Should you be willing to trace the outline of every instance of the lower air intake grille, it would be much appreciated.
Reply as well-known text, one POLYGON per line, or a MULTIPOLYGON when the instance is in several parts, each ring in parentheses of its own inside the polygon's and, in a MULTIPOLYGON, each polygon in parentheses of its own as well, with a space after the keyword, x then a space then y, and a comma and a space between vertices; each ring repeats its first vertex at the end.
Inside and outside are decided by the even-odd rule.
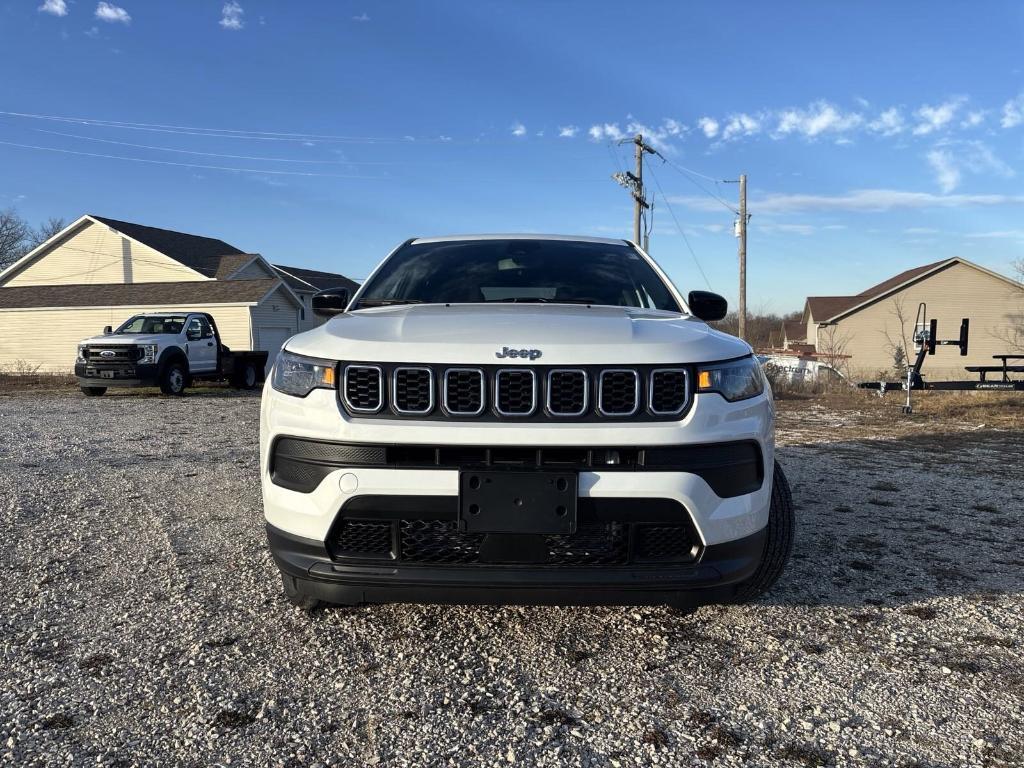
POLYGON ((350 557, 391 558, 393 554, 393 527, 391 521, 359 520, 344 519, 332 547, 334 556, 350 557))
POLYGON ((586 412, 588 403, 588 385, 587 374, 581 370, 554 370, 549 373, 548 384, 548 398, 547 403, 549 412, 553 415, 562 416, 579 416, 586 412))
POLYGON ((686 406, 688 395, 688 375, 685 369, 662 369, 652 371, 650 378, 650 409, 654 414, 664 415, 681 413, 686 406))
POLYGON ((603 371, 600 376, 599 409, 603 415, 620 416, 629 416, 637 411, 639 403, 639 378, 636 371, 627 369, 612 369, 603 371))
POLYGON ((397 368, 394 373, 394 383, 392 401, 395 411, 402 414, 428 414, 433 408, 433 374, 429 368, 397 368))
POLYGON ((345 368, 344 381, 344 396, 346 404, 353 412, 374 413, 380 410, 383 404, 382 391, 383 387, 381 368, 374 366, 364 366, 350 365, 345 368))
POLYGON ((635 534, 635 552, 638 560, 654 562, 687 562, 694 559, 696 543, 693 538, 692 531, 688 526, 674 525, 641 524, 636 526, 635 534))
POLYGON ((498 412, 505 416, 528 416, 534 412, 536 405, 536 378, 534 372, 528 369, 503 369, 496 372, 495 395, 495 405, 498 412))

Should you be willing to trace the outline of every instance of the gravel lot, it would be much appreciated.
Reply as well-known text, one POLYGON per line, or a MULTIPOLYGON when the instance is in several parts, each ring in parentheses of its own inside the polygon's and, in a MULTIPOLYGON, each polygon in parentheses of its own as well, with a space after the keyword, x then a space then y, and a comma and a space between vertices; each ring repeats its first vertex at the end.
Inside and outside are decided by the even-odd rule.
POLYGON ((884 414, 788 405, 780 420, 781 459, 792 481, 800 526, 792 565, 771 598, 757 605, 707 608, 687 617, 662 609, 592 609, 393 606, 305 613, 285 603, 264 539, 257 469, 258 398, 209 390, 180 399, 118 394, 97 400, 61 393, 0 397, 0 763, 14 765, 697 765, 858 765, 943 766, 1024 765, 1023 430, 952 420, 902 420, 895 400, 884 414), (897 421, 896 439, 879 439, 897 421))

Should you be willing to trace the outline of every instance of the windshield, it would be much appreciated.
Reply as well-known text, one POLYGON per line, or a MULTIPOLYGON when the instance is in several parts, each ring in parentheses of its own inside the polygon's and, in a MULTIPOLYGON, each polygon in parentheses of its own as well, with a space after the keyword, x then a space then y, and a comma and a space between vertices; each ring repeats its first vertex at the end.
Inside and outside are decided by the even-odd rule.
POLYGON ((680 307, 663 281, 635 249, 626 244, 530 239, 496 239, 415 243, 404 246, 391 256, 367 285, 354 309, 408 303, 577 303, 658 309, 679 312, 680 307))
POLYGON ((147 316, 136 316, 131 318, 118 328, 114 333, 119 334, 179 334, 184 326, 186 315, 147 316))

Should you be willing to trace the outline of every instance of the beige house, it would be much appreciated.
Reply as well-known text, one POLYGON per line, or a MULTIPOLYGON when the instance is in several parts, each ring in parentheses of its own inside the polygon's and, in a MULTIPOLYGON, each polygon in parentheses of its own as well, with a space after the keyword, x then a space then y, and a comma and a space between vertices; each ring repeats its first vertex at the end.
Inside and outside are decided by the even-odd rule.
POLYGON ((220 240, 88 215, 83 216, 0 273, 0 369, 19 370, 69 371, 73 365, 77 342, 111 325, 115 327, 134 314, 161 311, 205 311, 214 316, 226 345, 233 348, 267 350, 272 358, 288 337, 319 324, 310 308, 310 297, 320 288, 356 285, 342 275, 272 265, 258 254, 247 253, 220 240))
POLYGON ((969 354, 962 358, 954 347, 939 347, 935 355, 926 361, 924 371, 927 379, 972 379, 977 377, 964 371, 965 365, 994 365, 993 355, 1022 350, 1013 348, 1024 336, 1020 336, 1024 305, 1024 285, 961 258, 950 258, 905 271, 854 296, 812 296, 807 298, 802 321, 803 330, 787 325, 783 330, 788 346, 803 345, 819 359, 832 365, 853 378, 870 378, 882 371, 892 374, 896 360, 901 354, 912 363, 915 355, 913 339, 919 303, 927 303, 927 319, 938 319, 938 339, 957 339, 962 317, 970 320, 969 354))

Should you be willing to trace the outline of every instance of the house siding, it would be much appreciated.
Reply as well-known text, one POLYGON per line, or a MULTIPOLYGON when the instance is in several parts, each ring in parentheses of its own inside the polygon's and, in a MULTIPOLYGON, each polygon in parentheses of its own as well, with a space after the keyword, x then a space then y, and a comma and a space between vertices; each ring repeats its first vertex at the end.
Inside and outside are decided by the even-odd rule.
MULTIPOLYGON (((285 329, 290 337, 300 331, 299 308, 293 299, 283 287, 278 287, 257 305, 251 308, 251 326, 253 330, 253 349, 267 349, 266 341, 267 333, 261 340, 260 333, 262 329, 285 329)), ((277 350, 267 350, 273 352, 277 350)))
POLYGON ((214 317, 224 343, 235 349, 250 349, 251 337, 249 306, 208 305, 204 306, 130 306, 62 309, 22 309, 0 310, 0 325, 3 329, 0 339, 0 369, 24 372, 37 368, 44 373, 72 373, 78 344, 82 339, 101 334, 106 325, 117 326, 135 314, 162 311, 189 311, 208 312, 214 317))
POLYGON ((976 379, 976 375, 964 371, 964 365, 995 365, 992 355, 1011 351, 1006 342, 999 338, 1000 330, 1005 331, 1011 314, 1024 308, 1024 292, 1010 284, 969 265, 958 262, 894 294, 888 296, 838 321, 835 338, 846 340, 846 351, 851 357, 847 364, 853 378, 873 377, 880 371, 892 372, 894 355, 888 345, 887 334, 895 339, 901 335, 900 322, 896 316, 896 302, 902 302, 910 358, 914 355, 912 337, 919 303, 926 302, 928 318, 938 319, 938 339, 957 339, 962 317, 970 318, 969 354, 962 358, 955 347, 938 347, 935 355, 926 360, 924 371, 927 379, 976 379))
POLYGON ((266 267, 258 258, 257 260, 247 266, 235 274, 230 276, 232 280, 259 279, 263 279, 268 278, 277 279, 278 275, 266 267))
POLYGON ((12 287, 33 285, 122 283, 206 280, 205 277, 149 247, 128 239, 103 224, 88 221, 84 226, 67 236, 38 256, 29 264, 5 278, 1 285, 12 287))

